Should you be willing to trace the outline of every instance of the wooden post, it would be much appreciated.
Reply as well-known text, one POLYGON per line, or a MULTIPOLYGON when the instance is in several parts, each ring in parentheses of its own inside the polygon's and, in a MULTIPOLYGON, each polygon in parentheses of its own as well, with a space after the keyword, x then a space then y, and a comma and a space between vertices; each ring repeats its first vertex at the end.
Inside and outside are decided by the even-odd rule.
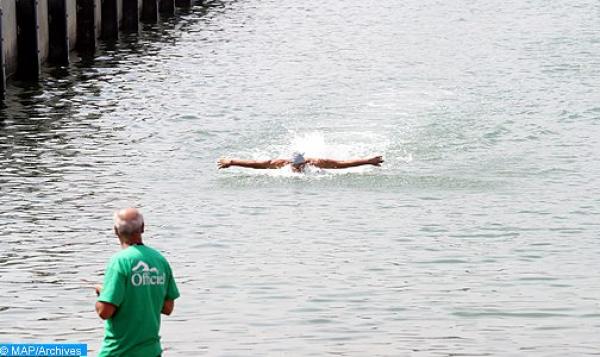
POLYGON ((174 0, 159 0, 159 10, 161 14, 165 15, 170 16, 174 15, 175 11, 175 5, 174 0))
POLYGON ((0 0, 0 6, 2 10, 2 20, 1 24, 2 30, 2 43, 2 57, 4 68, 5 81, 17 72, 18 54, 17 28, 16 1, 4 1, 0 0))
POLYGON ((138 32, 139 28, 140 13, 141 7, 140 1, 136 0, 126 0, 122 2, 123 20, 122 25, 123 31, 134 32, 138 32))
POLYGON ((175 3, 175 4, 177 7, 181 7, 188 8, 192 6, 192 0, 176 0, 175 3))
POLYGON ((102 0, 101 9, 101 21, 102 25, 101 36, 104 40, 114 40, 118 39, 119 27, 119 17, 118 0, 102 0))
POLYGON ((49 30, 48 26, 49 22, 48 15, 48 0, 36 0, 35 5, 37 9, 37 24, 38 48, 40 60, 39 59, 40 65, 42 64, 47 60, 49 52, 49 30))
POLYGON ((77 40, 77 7, 76 0, 65 0, 66 18, 66 24, 67 38, 70 52, 75 48, 77 40))
POLYGON ((40 53, 38 45, 38 15, 37 11, 36 0, 16 0, 17 27, 18 57, 18 66, 17 75, 21 78, 27 80, 37 80, 40 75, 40 65, 41 67, 40 53))
POLYGON ((77 49, 84 52, 92 52, 96 50, 101 24, 100 0, 77 0, 77 49))
POLYGON ((49 62, 62 65, 69 63, 69 51, 68 20, 67 5, 66 0, 48 0, 49 38, 49 62))
POLYGON ((6 87, 5 55, 4 50, 4 40, 2 28, 3 28, 3 19, 4 15, 3 10, 2 3, 0 0, 0 98, 2 101, 5 97, 6 87))
POLYGON ((141 20, 146 23, 157 23, 159 16, 159 11, 158 0, 143 0, 141 20))

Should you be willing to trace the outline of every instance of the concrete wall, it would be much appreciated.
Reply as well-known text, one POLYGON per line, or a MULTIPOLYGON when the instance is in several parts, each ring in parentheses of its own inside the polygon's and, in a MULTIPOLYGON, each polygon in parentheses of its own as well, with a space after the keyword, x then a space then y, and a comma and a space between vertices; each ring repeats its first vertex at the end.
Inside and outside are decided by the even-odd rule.
POLYGON ((76 45, 77 35, 77 29, 76 6, 76 0, 66 0, 67 22, 67 33, 69 40, 69 49, 74 49, 76 45))
POLYGON ((5 64, 5 72, 7 78, 16 73, 18 56, 17 49, 17 34, 16 11, 16 5, 14 0, 10 1, 0 0, 2 9, 2 27, 3 45, 5 64))

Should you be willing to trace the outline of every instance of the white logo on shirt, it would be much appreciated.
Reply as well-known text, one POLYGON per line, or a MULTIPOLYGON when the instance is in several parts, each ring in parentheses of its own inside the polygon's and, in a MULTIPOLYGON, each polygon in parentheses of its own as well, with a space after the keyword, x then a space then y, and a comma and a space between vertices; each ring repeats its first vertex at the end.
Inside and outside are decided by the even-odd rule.
POLYGON ((151 267, 146 263, 140 260, 137 265, 132 268, 132 272, 131 281, 133 286, 150 285, 164 285, 166 279, 164 273, 160 274, 159 270, 155 267, 151 267))

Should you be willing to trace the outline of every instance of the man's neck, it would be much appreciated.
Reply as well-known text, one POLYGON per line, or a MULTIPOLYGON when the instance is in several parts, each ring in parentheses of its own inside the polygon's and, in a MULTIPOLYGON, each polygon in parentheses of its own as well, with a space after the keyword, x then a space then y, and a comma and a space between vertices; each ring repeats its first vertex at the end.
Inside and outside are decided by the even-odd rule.
POLYGON ((131 242, 127 243, 123 242, 121 244, 122 249, 125 249, 131 246, 142 245, 143 245, 142 241, 141 240, 139 241, 131 242))

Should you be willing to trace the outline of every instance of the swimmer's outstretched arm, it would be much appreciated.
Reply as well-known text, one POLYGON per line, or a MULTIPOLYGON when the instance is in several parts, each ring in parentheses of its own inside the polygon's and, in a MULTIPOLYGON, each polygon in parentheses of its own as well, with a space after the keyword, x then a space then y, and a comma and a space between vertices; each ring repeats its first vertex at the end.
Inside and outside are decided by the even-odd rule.
POLYGON ((368 158, 353 159, 347 160, 321 159, 317 158, 307 158, 306 162, 312 165, 320 168, 329 169, 341 169, 359 166, 366 165, 380 166, 384 161, 381 155, 368 158))
POLYGON ((218 162, 218 168, 221 169, 227 168, 232 166, 236 166, 248 168, 259 169, 277 169, 289 164, 289 160, 283 159, 276 159, 259 161, 257 160, 247 160, 235 159, 221 158, 218 162))

